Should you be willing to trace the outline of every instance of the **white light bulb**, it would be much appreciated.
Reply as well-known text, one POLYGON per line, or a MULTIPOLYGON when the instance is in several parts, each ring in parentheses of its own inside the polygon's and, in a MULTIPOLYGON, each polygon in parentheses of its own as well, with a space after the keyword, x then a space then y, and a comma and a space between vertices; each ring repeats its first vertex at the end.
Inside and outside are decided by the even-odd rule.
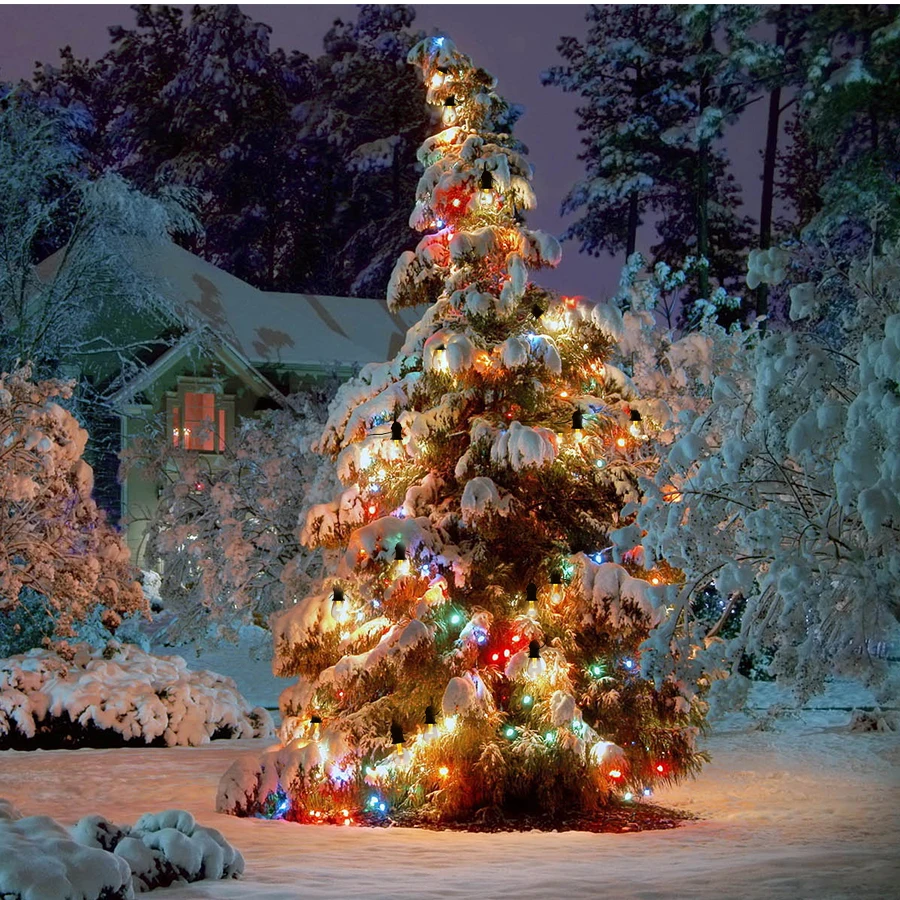
POLYGON ((535 658, 530 658, 527 665, 526 672, 529 677, 535 678, 540 676, 546 670, 546 663, 542 658, 539 657, 535 658))

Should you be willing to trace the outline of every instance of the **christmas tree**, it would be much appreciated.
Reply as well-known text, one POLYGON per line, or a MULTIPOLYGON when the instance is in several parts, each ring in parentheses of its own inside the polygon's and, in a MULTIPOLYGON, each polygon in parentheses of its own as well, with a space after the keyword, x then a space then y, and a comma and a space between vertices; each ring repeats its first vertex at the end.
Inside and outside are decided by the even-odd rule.
POLYGON ((334 501, 311 508, 301 535, 306 545, 325 547, 332 567, 319 592, 296 600, 275 624, 276 674, 300 676, 282 696, 282 741, 254 765, 237 763, 220 785, 220 810, 346 823, 402 812, 434 821, 465 819, 487 808, 515 812, 591 812, 611 800, 630 800, 698 768, 703 756, 694 747, 703 705, 670 681, 656 685, 640 676, 640 649, 665 602, 672 571, 643 569, 617 549, 621 565, 605 560, 613 529, 619 544, 634 531, 622 508, 638 499, 637 478, 655 466, 649 433, 663 420, 660 404, 637 398, 626 376, 609 362, 622 321, 614 307, 556 295, 530 282, 528 271, 558 264, 561 250, 554 237, 524 227, 522 213, 534 205, 530 166, 510 131, 519 113, 494 92, 494 79, 443 37, 420 42, 408 56, 423 72, 428 102, 439 109, 443 126, 418 152, 423 168, 411 224, 425 234, 415 252, 403 253, 392 275, 388 300, 393 308, 431 303, 393 361, 370 365, 340 389, 318 448, 334 457, 344 489, 334 501))

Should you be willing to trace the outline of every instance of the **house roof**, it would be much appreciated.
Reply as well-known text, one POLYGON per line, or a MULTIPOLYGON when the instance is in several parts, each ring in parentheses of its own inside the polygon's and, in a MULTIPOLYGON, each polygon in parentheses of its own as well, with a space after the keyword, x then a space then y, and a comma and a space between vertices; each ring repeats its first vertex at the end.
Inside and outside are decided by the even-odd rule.
POLYGON ((149 268, 174 306, 199 322, 207 325, 254 365, 283 365, 291 367, 363 364, 392 358, 402 344, 407 328, 419 317, 390 313, 383 299, 375 299, 266 292, 257 289, 171 242, 159 251, 135 260, 136 266, 149 268))
POLYGON ((151 364, 140 371, 109 398, 110 405, 121 410, 134 402, 163 375, 177 365, 189 354, 202 344, 204 352, 212 354, 233 373, 238 375, 259 396, 266 396, 283 405, 284 397, 262 374, 227 341, 219 339, 213 332, 211 341, 209 334, 196 329, 184 336, 151 364))
MULTIPOLYGON (((162 246, 135 244, 131 264, 139 271, 143 270, 176 311, 193 324, 208 327, 254 366, 272 366, 328 368, 335 365, 348 366, 393 358, 402 343, 407 329, 419 316, 407 311, 391 314, 384 299, 376 299, 267 292, 259 290, 173 243, 168 242, 162 246)), ((53 271, 62 256, 60 251, 37 266, 39 275, 44 278, 53 271)))

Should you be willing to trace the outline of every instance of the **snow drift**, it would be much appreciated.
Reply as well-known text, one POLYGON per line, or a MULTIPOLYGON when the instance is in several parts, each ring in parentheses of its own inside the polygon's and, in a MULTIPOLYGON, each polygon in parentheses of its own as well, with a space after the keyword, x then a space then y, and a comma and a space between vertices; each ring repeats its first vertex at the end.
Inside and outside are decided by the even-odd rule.
POLYGON ((269 713, 259 706, 251 709, 230 678, 206 671, 190 671, 184 659, 177 656, 155 657, 132 645, 111 644, 102 652, 80 644, 71 661, 50 650, 38 649, 0 661, 0 749, 27 749, 90 746, 106 747, 134 743, 162 746, 199 745, 218 738, 271 737, 274 727, 269 713))

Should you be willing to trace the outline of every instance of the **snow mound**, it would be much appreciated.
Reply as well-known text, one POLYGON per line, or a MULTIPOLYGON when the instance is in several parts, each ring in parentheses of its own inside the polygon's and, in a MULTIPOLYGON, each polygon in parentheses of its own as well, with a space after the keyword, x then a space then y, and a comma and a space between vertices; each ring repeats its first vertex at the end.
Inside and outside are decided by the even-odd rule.
POLYGON ((71 661, 50 650, 38 649, 0 661, 0 749, 69 748, 79 746, 115 746, 134 741, 161 746, 200 745, 217 738, 269 737, 275 732, 270 714, 261 707, 251 709, 232 679, 207 671, 190 671, 184 659, 177 656, 155 657, 132 645, 110 644, 103 652, 78 645, 71 661))
MULTIPOLYGON (((118 826, 97 815, 85 817, 69 830, 48 817, 0 818, 0 897, 6 900, 123 900, 154 888, 209 879, 239 878, 244 868, 244 858, 216 830, 197 825, 191 813, 181 810, 170 810, 162 813, 143 815, 133 827, 118 826)), ((14 808, 4 800, 0 799, 0 810, 14 808)))

